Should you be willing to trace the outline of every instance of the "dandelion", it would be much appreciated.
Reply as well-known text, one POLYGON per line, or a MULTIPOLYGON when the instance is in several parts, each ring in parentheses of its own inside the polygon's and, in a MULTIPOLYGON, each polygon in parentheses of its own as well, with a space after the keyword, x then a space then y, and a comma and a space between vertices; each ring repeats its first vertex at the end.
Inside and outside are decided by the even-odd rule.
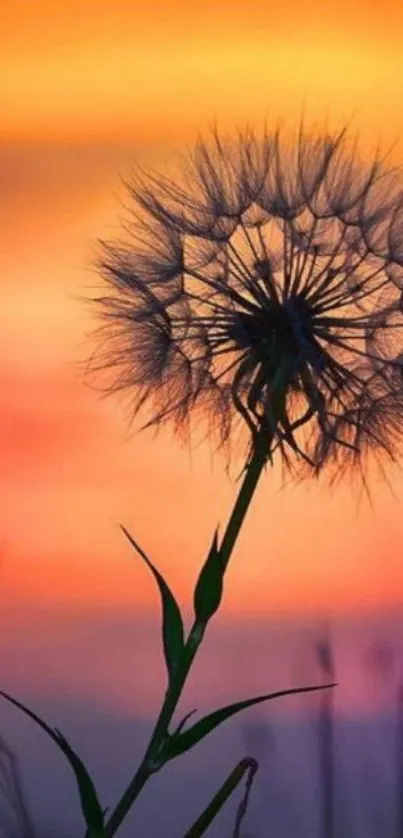
MULTIPOLYGON (((159 571, 124 527, 122 532, 152 572, 160 590, 163 614, 162 636, 168 683, 163 702, 142 762, 104 826, 105 838, 113 838, 151 775, 196 744, 234 714, 262 702, 290 694, 333 688, 333 683, 291 689, 243 700, 214 712, 189 727, 189 714, 172 730, 173 716, 209 623, 221 605, 227 566, 263 470, 276 454, 286 469, 302 468, 318 476, 328 465, 336 476, 363 464, 371 452, 395 457, 400 441, 402 390, 403 191, 394 172, 387 170, 378 156, 369 167, 361 164, 354 148, 349 147, 344 130, 336 136, 310 137, 301 129, 293 146, 276 133, 259 136, 248 129, 231 141, 213 131, 209 141, 200 141, 185 159, 178 178, 137 170, 128 188, 132 204, 123 240, 101 243, 98 266, 107 288, 94 301, 101 319, 102 343, 90 362, 91 370, 111 373, 106 392, 123 391, 130 393, 132 416, 147 409, 146 427, 158 428, 169 421, 178 433, 191 431, 191 422, 202 419, 221 447, 230 446, 237 437, 247 440, 244 476, 224 532, 217 529, 194 588, 192 626, 186 634, 179 606, 159 571)), ((248 769, 247 791, 238 811, 236 830, 240 828, 257 764, 242 759, 187 834, 203 833, 248 769)), ((98 802, 94 809, 97 825, 103 814, 98 802)))
POLYGON ((144 405, 149 411, 146 425, 156 427, 171 420, 177 431, 188 429, 190 418, 203 416, 221 444, 228 443, 240 429, 246 430, 250 457, 260 439, 267 460, 276 449, 287 469, 297 461, 317 475, 327 465, 336 478, 352 467, 363 470, 369 454, 395 456, 401 439, 403 332, 402 298, 403 280, 403 190, 395 171, 386 168, 379 155, 365 167, 343 133, 334 136, 310 137, 301 129, 293 147, 277 133, 258 136, 249 130, 229 141, 214 131, 209 141, 200 141, 184 161, 179 179, 138 171, 129 186, 132 206, 126 241, 103 243, 98 266, 109 290, 94 301, 102 320, 103 344, 92 360, 92 369, 113 372, 107 390, 124 390, 131 394, 133 417, 144 405))

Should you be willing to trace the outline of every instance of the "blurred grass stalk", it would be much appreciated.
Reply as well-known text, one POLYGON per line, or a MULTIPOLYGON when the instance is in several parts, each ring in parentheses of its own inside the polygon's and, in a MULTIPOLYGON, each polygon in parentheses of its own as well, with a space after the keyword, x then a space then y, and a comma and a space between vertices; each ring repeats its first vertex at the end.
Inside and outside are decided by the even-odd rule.
MULTIPOLYGON (((334 825, 334 800, 335 778, 334 743, 334 703, 333 690, 322 692, 319 696, 320 703, 319 708, 318 733, 320 774, 320 832, 321 838, 334 838, 335 834, 334 825)), ((335 670, 334 657, 329 633, 325 632, 316 645, 316 654, 321 669, 325 676, 335 680, 335 670)))
POLYGON ((401 681, 398 688, 397 699, 397 838, 403 838, 403 681, 401 681))
POLYGON ((6 834, 12 836, 17 834, 19 838, 35 838, 35 831, 33 825, 20 774, 17 757, 7 744, 3 737, 0 734, 0 787, 4 797, 15 817, 17 833, 12 830, 9 830, 6 825, 6 834))

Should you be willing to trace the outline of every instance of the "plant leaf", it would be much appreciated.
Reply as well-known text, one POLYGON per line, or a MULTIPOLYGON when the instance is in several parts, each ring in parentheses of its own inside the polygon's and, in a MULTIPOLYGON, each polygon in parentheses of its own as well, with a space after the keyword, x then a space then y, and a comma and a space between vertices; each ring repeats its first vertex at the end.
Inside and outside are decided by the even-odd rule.
POLYGON ((162 607, 162 627, 164 656, 168 674, 169 681, 171 681, 184 649, 184 631, 181 613, 178 605, 170 589, 161 574, 144 552, 131 536, 125 527, 121 525, 122 531, 132 546, 145 562, 152 573, 158 585, 161 597, 162 607))
POLYGON ((75 775, 79 792, 82 810, 87 827, 87 834, 93 836, 102 836, 104 824, 104 815, 93 783, 89 774, 82 761, 71 747, 66 739, 60 731, 52 728, 38 715, 10 695, 4 691, 0 690, 0 695, 9 702, 19 709, 29 717, 40 727, 47 733, 67 758, 75 775))
POLYGON ((247 771, 249 776, 245 793, 238 810, 236 828, 240 825, 247 807, 251 786, 255 775, 258 769, 258 763, 250 757, 246 757, 239 762, 229 775, 223 784, 198 819, 186 833, 184 838, 200 838, 207 830, 219 812, 243 778, 247 771))
POLYGON ((335 686, 335 684, 327 684, 329 685, 313 686, 289 689, 267 694, 238 702, 219 709, 206 716, 187 730, 177 735, 173 734, 170 739, 163 752, 163 757, 167 761, 185 752, 207 736, 217 727, 232 716, 241 711, 262 702, 289 695, 317 691, 335 686))
POLYGON ((213 539, 207 558, 202 568, 195 588, 194 597, 194 608, 196 621, 206 624, 219 607, 222 598, 224 570, 220 552, 218 545, 218 530, 216 530, 213 539))

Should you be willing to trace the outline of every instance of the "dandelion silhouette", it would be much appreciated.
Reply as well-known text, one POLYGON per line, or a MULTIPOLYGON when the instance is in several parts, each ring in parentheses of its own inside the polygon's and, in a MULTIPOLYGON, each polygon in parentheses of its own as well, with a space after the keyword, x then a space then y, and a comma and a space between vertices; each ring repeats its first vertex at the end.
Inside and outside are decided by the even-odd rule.
MULTIPOLYGON (((179 434, 187 433, 202 418, 208 435, 232 455, 231 445, 243 441, 245 460, 244 477, 223 535, 217 529, 194 588, 194 622, 186 632, 179 604, 155 565, 124 527, 123 533, 155 578, 161 598, 163 647, 168 685, 145 754, 117 804, 112 810, 103 808, 90 774, 63 734, 4 690, 0 694, 43 729, 67 760, 75 776, 88 838, 113 838, 153 774, 192 748, 232 716, 264 702, 292 694, 326 689, 334 684, 285 689, 231 703, 194 721, 194 710, 172 726, 180 698, 210 620, 220 607, 227 566, 263 470, 276 455, 287 472, 318 475, 326 470, 334 479, 358 468, 365 482, 368 456, 396 458, 402 439, 403 302, 403 183, 378 155, 368 167, 360 162, 355 147, 348 142, 346 132, 312 138, 301 129, 293 145, 278 133, 258 135, 249 130, 228 141, 215 130, 189 154, 177 179, 138 170, 128 187, 132 202, 125 240, 101 243, 98 264, 107 288, 92 301, 100 320, 100 342, 88 365, 93 374, 108 373, 106 393, 124 390, 130 397, 132 416, 147 410, 146 428, 171 422, 179 434)), ((239 834, 258 763, 247 756, 238 763, 185 835, 190 838, 203 836, 238 784, 245 783, 245 793, 237 813, 234 836, 239 834)), ((317 648, 322 668, 333 679, 331 648, 317 648)))
POLYGON ((301 129, 293 147, 277 133, 259 136, 248 130, 231 142, 214 131, 209 141, 200 141, 184 161, 179 180, 137 170, 128 188, 133 202, 126 241, 102 243, 98 264, 109 290, 94 301, 101 319, 102 346, 92 359, 92 371, 109 370, 107 391, 124 390, 130 394, 133 416, 144 406, 149 411, 146 426, 159 426, 169 420, 179 432, 189 428, 191 418, 203 416, 221 445, 228 444, 246 428, 250 458, 260 438, 266 450, 266 460, 277 450, 286 469, 298 465, 316 475, 329 465, 333 479, 356 467, 364 476, 368 453, 394 458, 401 440, 403 333, 402 299, 403 279, 403 183, 378 155, 370 165, 364 166, 344 133, 312 139, 301 129))
MULTIPOLYGON (((362 164, 344 129, 339 134, 310 137, 301 126, 295 143, 290 143, 278 132, 257 134, 249 129, 228 140, 215 129, 184 158, 177 178, 137 169, 127 187, 131 201, 125 239, 101 243, 97 265, 106 287, 93 301, 99 319, 100 344, 88 364, 92 373, 107 373, 106 393, 124 391, 129 395, 132 421, 143 409, 148 417, 143 427, 159 427, 169 421, 177 433, 188 438, 201 419, 207 435, 230 455, 241 440, 245 459, 244 477, 222 538, 217 531, 194 591, 194 623, 185 642, 177 605, 169 604, 173 625, 169 641, 168 607, 165 602, 164 645, 169 677, 168 690, 143 763, 107 823, 107 838, 113 836, 148 778, 150 768, 180 754, 231 714, 270 697, 259 697, 216 712, 207 726, 205 719, 171 743, 167 729, 209 621, 220 606, 226 568, 263 470, 276 454, 285 471, 301 477, 326 473, 334 480, 358 471, 367 489, 367 466, 373 457, 383 470, 383 458, 396 459, 402 442, 403 295, 403 181, 377 154, 370 165, 362 164)), ((242 760, 186 835, 193 838, 203 833, 244 772, 242 760)), ((326 672, 333 679, 331 648, 318 646, 319 661, 326 672)), ((138 544, 124 531, 157 578, 163 600, 167 598, 165 584, 138 544)), ((326 732, 326 789, 333 791, 328 755, 330 738, 326 732)), ((327 830, 333 805, 326 797, 324 818, 327 830)))

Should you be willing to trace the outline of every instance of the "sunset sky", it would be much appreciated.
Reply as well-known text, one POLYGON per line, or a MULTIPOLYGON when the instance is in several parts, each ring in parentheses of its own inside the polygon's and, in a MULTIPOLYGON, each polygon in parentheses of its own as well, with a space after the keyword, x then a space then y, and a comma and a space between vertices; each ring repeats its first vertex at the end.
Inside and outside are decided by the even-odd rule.
MULTIPOLYGON (((225 523, 235 491, 218 456, 212 463, 207 445, 189 454, 165 430, 156 441, 150 434, 128 436, 127 414, 117 398, 105 401, 81 382, 79 363, 91 353, 89 312, 82 300, 98 281, 91 266, 95 240, 118 231, 123 193, 121 180, 132 160, 155 165, 188 143, 215 118, 224 126, 284 122, 292 124, 303 112, 312 124, 337 126, 350 119, 369 155, 379 140, 395 162, 403 162, 403 7, 400 2, 299 0, 276 4, 270 0, 188 2, 119 0, 2 0, 0 15, 0 230, 0 437, 1 487, 0 520, 2 606, 0 615, 7 687, 44 692, 47 666, 55 667, 59 645, 68 644, 68 625, 80 649, 71 665, 72 690, 104 690, 105 702, 128 708, 121 681, 131 652, 102 627, 106 621, 135 619, 158 625, 158 598, 150 576, 123 540, 117 524, 124 523, 169 579, 185 610, 190 613, 192 585, 217 522, 225 523), (93 655, 83 625, 104 633, 102 652, 115 667, 115 683, 103 673, 102 654, 93 655)), ((373 486, 374 510, 346 486, 336 492, 310 487, 281 486, 279 473, 264 476, 229 571, 223 619, 236 627, 290 616, 293 620, 396 613, 403 604, 403 475, 392 478, 395 496, 385 485, 373 486)), ((162 685, 151 667, 140 708, 162 685)), ((213 696, 214 682, 205 688, 213 696)))

